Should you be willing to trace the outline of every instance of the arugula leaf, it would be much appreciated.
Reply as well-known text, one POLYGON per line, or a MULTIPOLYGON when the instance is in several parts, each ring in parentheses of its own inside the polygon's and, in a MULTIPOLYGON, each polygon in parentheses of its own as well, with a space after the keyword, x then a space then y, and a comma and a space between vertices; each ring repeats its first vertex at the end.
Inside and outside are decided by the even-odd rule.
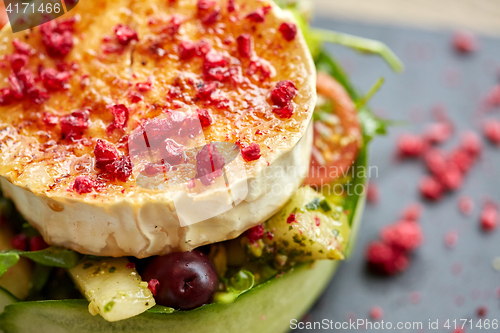
POLYGON ((255 284, 255 279, 254 275, 250 272, 246 270, 241 270, 229 279, 229 284, 226 292, 219 292, 215 294, 214 299, 216 302, 225 303, 225 304, 234 302, 239 296, 251 289, 252 289, 255 284))
POLYGON ((7 272, 8 269, 16 264, 19 260, 20 259, 19 254, 15 253, 0 253, 0 277, 7 272))
MULTIPOLYGON (((333 76, 346 90, 355 103, 362 99, 357 91, 350 82, 347 75, 334 58, 324 51, 321 51, 316 58, 316 66, 318 70, 323 71, 333 76)), ((388 121, 381 119, 374 115, 369 108, 363 106, 358 109, 358 116, 363 130, 364 142, 365 145, 369 143, 374 136, 386 134, 386 130, 389 123, 388 121)))
POLYGON ((40 251, 30 251, 8 250, 0 252, 0 277, 11 267, 19 261, 20 256, 28 258, 37 263, 45 266, 65 268, 72 268, 76 266, 82 257, 74 251, 60 247, 50 247, 40 251))
POLYGON ((20 252, 19 254, 22 256, 30 259, 37 263, 47 266, 54 267, 68 268, 72 268, 77 265, 81 258, 79 254, 74 251, 60 247, 50 247, 40 251, 30 252, 20 252))
POLYGON ((355 36, 351 35, 328 30, 316 28, 309 30, 309 39, 313 39, 313 40, 329 42, 349 47, 357 51, 365 53, 376 54, 382 57, 396 73, 400 73, 404 70, 404 66, 400 59, 383 43, 379 41, 355 36))
POLYGON ((377 81, 363 97, 359 99, 356 103, 356 109, 359 109, 365 106, 371 99, 374 95, 381 87, 384 83, 385 81, 386 80, 382 77, 377 80, 377 81))

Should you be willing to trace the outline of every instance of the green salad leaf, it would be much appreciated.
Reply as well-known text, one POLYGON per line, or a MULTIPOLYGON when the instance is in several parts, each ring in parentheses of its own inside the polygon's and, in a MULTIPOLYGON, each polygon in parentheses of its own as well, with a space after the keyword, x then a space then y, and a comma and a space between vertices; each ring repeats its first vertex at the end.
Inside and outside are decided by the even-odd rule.
POLYGON ((40 251, 28 252, 20 252, 19 254, 24 257, 28 258, 39 264, 52 267, 71 268, 75 267, 81 259, 81 255, 74 251, 60 247, 54 247, 49 247, 45 249, 40 251))
POLYGON ((19 261, 20 257, 24 257, 30 259, 36 263, 46 266, 52 267, 69 268, 75 267, 81 259, 81 255, 74 251, 60 247, 54 247, 49 247, 43 250, 37 251, 28 251, 10 250, 2 251, 0 254, 0 277, 11 267, 15 265, 19 261))
POLYGON ((173 308, 163 306, 159 305, 157 305, 152 308, 147 310, 146 312, 148 313, 157 314, 170 314, 175 312, 177 311, 173 308))
POLYGON ((228 280, 228 284, 227 291, 223 292, 219 292, 215 294, 214 299, 216 302, 225 303, 231 303, 235 301, 239 296, 251 289, 252 289, 255 284, 255 279, 254 275, 250 272, 246 270, 241 270, 228 280))
POLYGON ((18 254, 16 253, 0 253, 0 277, 7 272, 8 269, 13 266, 18 262, 20 258, 18 254))

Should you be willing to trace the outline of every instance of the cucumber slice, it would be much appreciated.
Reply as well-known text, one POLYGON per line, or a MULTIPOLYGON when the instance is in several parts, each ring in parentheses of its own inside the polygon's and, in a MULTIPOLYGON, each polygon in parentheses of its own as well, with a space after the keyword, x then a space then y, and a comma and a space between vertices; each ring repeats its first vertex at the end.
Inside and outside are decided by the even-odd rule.
POLYGON ((21 302, 7 306, 4 313, 0 317, 0 329, 7 333, 48 333, 77 332, 81 333, 112 332, 134 333, 171 332, 191 332, 204 333, 233 332, 275 333, 288 331, 292 319, 300 320, 302 316, 323 291, 339 264, 339 261, 318 261, 313 264, 302 265, 278 278, 273 279, 256 287, 243 295, 230 304, 215 303, 190 311, 180 311, 170 314, 158 314, 146 313, 127 320, 111 323, 98 316, 93 317, 88 311, 88 302, 83 300, 28 302, 21 302))
POLYGON ((3 288, 1 286, 0 289, 0 314, 3 313, 5 307, 18 301, 18 299, 9 292, 3 288))

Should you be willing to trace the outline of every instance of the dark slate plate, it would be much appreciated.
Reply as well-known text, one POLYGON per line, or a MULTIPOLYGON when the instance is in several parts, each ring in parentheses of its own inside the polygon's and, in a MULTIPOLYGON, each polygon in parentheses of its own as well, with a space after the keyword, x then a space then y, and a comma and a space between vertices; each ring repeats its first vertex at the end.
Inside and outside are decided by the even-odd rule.
MULTIPOLYGON (((485 305, 489 310, 486 318, 500 320, 499 300, 500 272, 493 270, 492 260, 500 256, 500 229, 490 234, 485 234, 479 229, 478 216, 486 195, 500 203, 500 148, 485 143, 485 152, 481 161, 474 167, 460 191, 451 194, 437 204, 425 204, 425 211, 421 219, 425 240, 423 246, 413 255, 411 267, 401 275, 390 278, 381 278, 370 275, 365 268, 364 252, 368 242, 377 239, 380 228, 397 220, 405 206, 415 202, 422 202, 418 192, 418 181, 426 172, 421 162, 398 162, 394 156, 397 137, 404 132, 418 133, 433 120, 431 110, 436 104, 444 104, 456 128, 455 135, 442 147, 448 150, 457 145, 461 131, 471 129, 480 132, 482 121, 486 118, 478 112, 481 97, 498 82, 500 63, 500 39, 480 37, 481 50, 469 56, 461 56, 452 51, 450 40, 453 32, 433 32, 396 27, 368 25, 319 17, 313 25, 384 41, 405 62, 406 70, 402 75, 394 74, 379 57, 358 54, 341 46, 329 46, 330 51, 337 57, 348 71, 355 85, 365 91, 381 76, 386 77, 386 84, 370 103, 377 113, 387 118, 408 121, 408 126, 390 128, 390 135, 377 139, 371 146, 371 165, 378 167, 378 177, 371 180, 378 185, 381 194, 379 204, 366 206, 357 246, 350 261, 343 264, 322 297, 303 320, 312 322, 327 319, 339 323, 355 318, 367 319, 372 306, 379 306, 384 310, 383 320, 393 322, 422 322, 424 330, 391 330, 405 332, 446 332, 454 330, 442 327, 447 320, 471 319, 475 326, 478 320, 477 308, 485 305), (471 216, 463 216, 458 207, 458 200, 463 194, 474 198, 475 208, 471 216), (445 247, 444 236, 449 230, 455 230, 460 234, 456 246, 452 249, 445 247), (428 321, 439 320, 439 330, 428 330, 428 321), (413 292, 419 293, 421 300, 416 304, 409 299, 413 292)), ((469 328, 466 332, 492 332, 497 330, 489 329, 469 328)), ((500 119, 498 110, 485 117, 500 119)), ((359 330, 382 332, 387 330, 359 330)))

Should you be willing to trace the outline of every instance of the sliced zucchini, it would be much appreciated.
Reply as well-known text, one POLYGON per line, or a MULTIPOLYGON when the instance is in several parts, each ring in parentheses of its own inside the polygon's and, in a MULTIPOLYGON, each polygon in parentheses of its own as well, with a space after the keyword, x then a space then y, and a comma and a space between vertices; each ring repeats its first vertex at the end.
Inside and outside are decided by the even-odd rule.
POLYGON ((127 333, 178 332, 219 333, 226 332, 271 333, 288 332, 291 319, 299 320, 324 289, 338 265, 339 261, 319 261, 312 265, 305 264, 266 283, 261 284, 244 294, 231 304, 214 303, 191 311, 179 311, 169 314, 155 314, 147 312, 139 316, 122 321, 111 323, 100 317, 92 317, 87 310, 87 302, 83 300, 28 302, 18 303, 8 306, 0 318, 0 329, 7 333, 61 333, 66 332, 91 333, 102 332, 111 333, 116 332, 127 333))
POLYGON ((93 315, 99 314, 106 320, 112 322, 130 318, 138 315, 153 307, 156 303, 151 292, 148 288, 147 282, 143 282, 135 269, 127 266, 129 262, 126 258, 107 258, 100 260, 85 260, 75 267, 69 270, 70 275, 79 289, 85 296, 90 303, 87 310, 93 315))

